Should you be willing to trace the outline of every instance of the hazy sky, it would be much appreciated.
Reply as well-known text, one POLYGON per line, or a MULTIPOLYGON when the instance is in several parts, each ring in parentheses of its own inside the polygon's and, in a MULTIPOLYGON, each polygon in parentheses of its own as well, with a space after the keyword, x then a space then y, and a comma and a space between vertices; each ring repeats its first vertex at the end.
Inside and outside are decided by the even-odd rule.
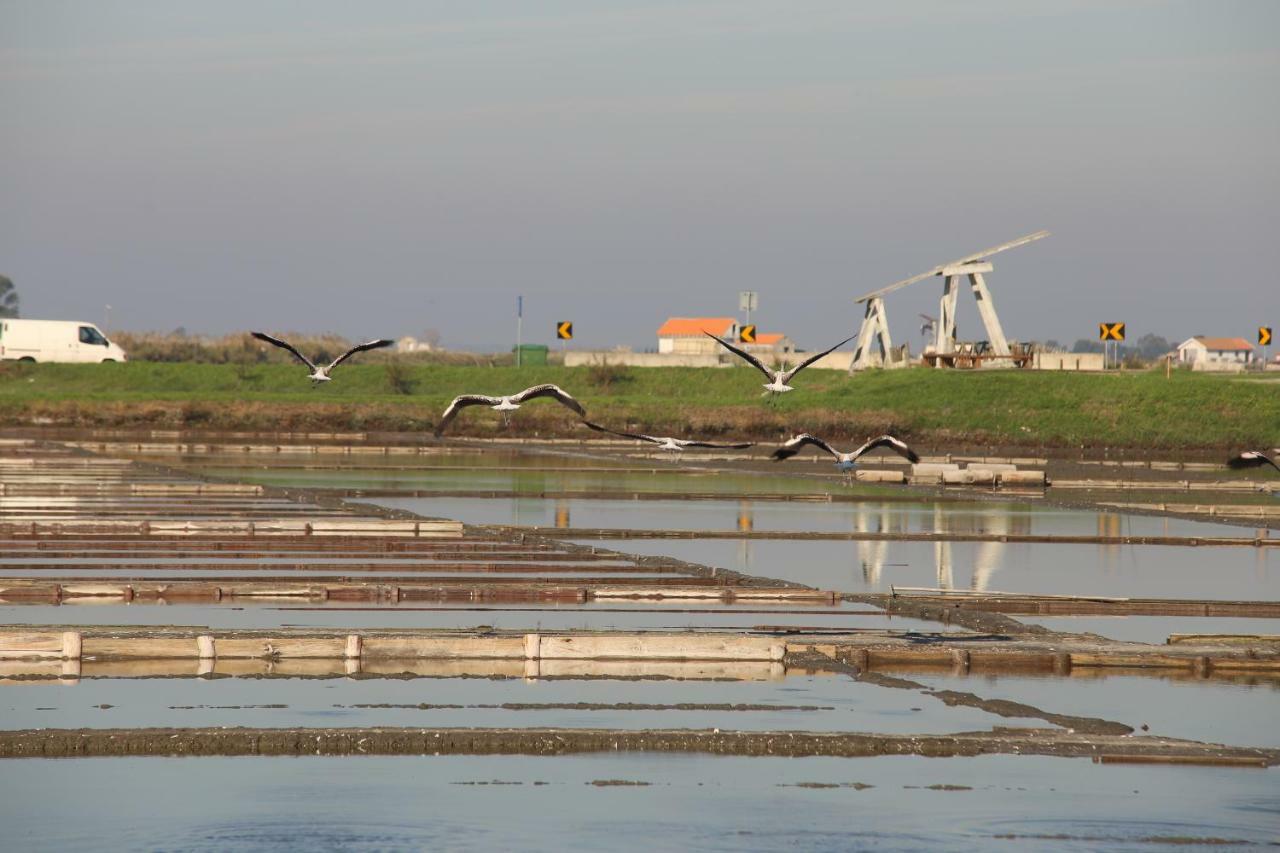
MULTIPOLYGON (((777 0, 646 2, 73 2, 0 0, 0 270, 18 284, 25 316, 100 321, 109 302, 114 328, 223 332, 251 327, 392 336, 437 328, 448 345, 510 346, 517 293, 526 296, 525 340, 550 342, 556 319, 575 320, 579 346, 654 346, 654 330, 667 315, 735 314, 739 289, 760 291, 759 324, 814 348, 855 332, 861 316, 854 297, 966 253, 1045 227, 1053 236, 998 257, 989 281, 1007 333, 1017 339, 1094 337, 1099 320, 1126 320, 1131 335, 1249 334, 1260 321, 1280 323, 1280 3, 977 0, 907 3, 777 0)), ((936 313, 940 283, 929 279, 886 301, 894 338, 920 347, 915 312, 936 313)), ((983 337, 968 293, 958 308, 961 338, 983 337)))

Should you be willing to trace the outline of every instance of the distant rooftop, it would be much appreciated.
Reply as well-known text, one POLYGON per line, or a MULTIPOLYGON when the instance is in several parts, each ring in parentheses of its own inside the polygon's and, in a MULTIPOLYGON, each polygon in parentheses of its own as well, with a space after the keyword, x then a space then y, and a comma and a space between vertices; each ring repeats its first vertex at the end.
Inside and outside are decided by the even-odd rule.
POLYGON ((658 337, 701 336, 705 332, 723 337, 729 334, 736 322, 733 317, 703 318, 693 318, 671 317, 660 327, 657 333, 658 337))
POLYGON ((1192 338, 1210 350, 1221 351, 1250 351, 1254 348, 1251 343, 1243 338, 1237 337, 1224 338, 1218 337, 1210 337, 1197 335, 1192 338))

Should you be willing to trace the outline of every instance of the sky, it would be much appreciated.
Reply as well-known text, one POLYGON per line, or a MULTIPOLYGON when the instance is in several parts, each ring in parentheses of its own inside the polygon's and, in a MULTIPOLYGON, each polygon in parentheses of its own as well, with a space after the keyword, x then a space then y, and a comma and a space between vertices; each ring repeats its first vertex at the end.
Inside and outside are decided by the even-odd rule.
MULTIPOLYGON (((507 349, 514 339, 516 296, 525 296, 524 341, 552 342, 556 320, 575 321, 574 348, 655 347, 655 330, 666 316, 733 316, 741 290, 758 291, 760 330, 786 332, 803 348, 821 348, 858 331, 857 296, 985 247, 1045 228, 1052 236, 997 256, 988 283, 1008 337, 1021 340, 1096 338, 1098 322, 1126 321, 1129 336, 1256 335, 1256 325, 1280 323, 1280 2, 1234 0, 989 0, 886 3, 845 0, 681 0, 677 2, 240 2, 0 0, 0 271, 15 281, 25 317, 90 320, 117 328, 218 334, 250 328, 390 337, 436 330, 451 348, 507 349)), ((937 315, 940 280, 926 279, 885 300, 894 342, 920 347, 917 311, 937 315)), ((959 338, 983 338, 972 297, 960 295, 959 338)))

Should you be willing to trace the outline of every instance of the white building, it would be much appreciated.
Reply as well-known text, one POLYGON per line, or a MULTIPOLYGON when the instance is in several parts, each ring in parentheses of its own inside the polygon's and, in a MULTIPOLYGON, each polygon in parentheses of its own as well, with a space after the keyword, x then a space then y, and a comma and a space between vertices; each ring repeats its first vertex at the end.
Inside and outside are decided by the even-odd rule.
POLYGON ((1196 370, 1242 370, 1254 360, 1253 345, 1241 337, 1223 338, 1195 336, 1181 343, 1177 349, 1177 360, 1180 365, 1188 366, 1196 370))
POLYGON ((431 352, 434 348, 430 342, 425 341, 421 341, 412 336, 405 336, 398 339, 396 346, 396 350, 401 353, 431 352))
POLYGON ((687 318, 671 317, 657 331, 659 354, 697 354, 714 355, 720 352, 719 344, 707 337, 706 332, 735 343, 739 333, 738 322, 732 317, 710 318, 687 318))

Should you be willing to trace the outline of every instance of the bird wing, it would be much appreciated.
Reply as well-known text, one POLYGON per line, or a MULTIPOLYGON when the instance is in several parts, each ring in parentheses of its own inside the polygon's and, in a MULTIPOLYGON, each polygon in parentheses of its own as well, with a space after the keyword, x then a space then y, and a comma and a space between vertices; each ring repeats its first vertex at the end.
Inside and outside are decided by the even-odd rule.
POLYGON ((855 336, 851 336, 826 350, 813 355, 801 362, 794 368, 785 372, 782 376, 782 381, 785 383, 790 381, 795 375, 806 367, 827 355, 852 340, 855 336))
POLYGON ((918 463, 920 458, 908 445, 891 435, 885 434, 869 440, 853 452, 852 457, 856 460, 872 450, 883 447, 889 449, 913 463, 918 463))
POLYGON ((774 380, 775 376, 761 361, 751 354, 733 345, 709 332, 704 332, 707 336, 711 337, 723 346, 745 360, 763 373, 770 381, 774 380))
POLYGON ((1259 467, 1268 464, 1280 471, 1280 466, 1272 459, 1260 452, 1256 451, 1246 451, 1230 458, 1227 463, 1230 468, 1237 469, 1259 467))
POLYGON ((452 421, 460 410, 469 406, 482 405, 496 405, 501 402, 500 398, 481 395, 460 395, 454 399, 446 409, 433 431, 437 438, 452 421))
POLYGON ((585 410, 577 400, 554 384, 545 384, 531 387, 511 396, 512 402, 519 404, 531 399, 543 397, 551 397, 580 415, 585 417, 585 410))
POLYGON ((754 446, 754 443, 730 443, 726 444, 692 440, 677 440, 677 443, 684 447, 695 447, 715 449, 746 449, 754 446))
POLYGON ((280 348, 287 350, 314 372, 316 369, 316 365, 289 343, 285 341, 257 331, 252 331, 251 336, 280 348))
POLYGON ((823 450, 834 457, 839 458, 838 452, 825 441, 808 433, 797 435, 775 450, 771 457, 776 461, 781 461, 797 454, 807 445, 813 445, 823 450))
POLYGON ((330 363, 327 369, 331 370, 348 358, 353 355, 360 352, 386 347, 393 345, 394 341, 386 339, 376 339, 358 345, 353 347, 330 363))
POLYGON ((636 434, 614 430, 598 425, 589 421, 584 420, 583 423, 589 428, 595 431, 636 440, 649 442, 658 444, 663 443, 661 439, 651 436, 643 434, 636 434))

